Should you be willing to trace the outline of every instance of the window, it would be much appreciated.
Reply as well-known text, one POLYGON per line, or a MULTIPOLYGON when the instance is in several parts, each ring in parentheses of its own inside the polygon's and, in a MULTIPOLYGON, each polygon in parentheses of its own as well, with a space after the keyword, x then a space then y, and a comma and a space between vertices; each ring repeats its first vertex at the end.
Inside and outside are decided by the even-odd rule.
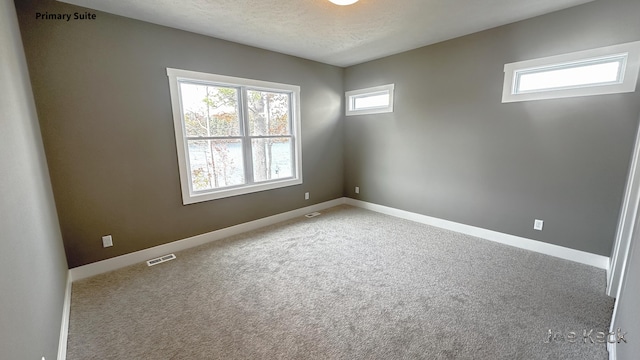
POLYGON ((294 185, 302 183, 301 160, 299 97, 300 90, 298 86, 274 83, 167 68, 170 85, 183 203, 187 204, 271 189, 294 185))
POLYGON ((356 115, 371 114, 393 112, 393 106, 394 84, 387 85, 346 92, 346 116, 356 115))
POLYGON ((510 102, 606 94, 622 93, 635 91, 638 75, 638 68, 640 64, 640 42, 629 43, 538 59, 508 64, 504 67, 505 74, 503 88, 503 102, 510 102))

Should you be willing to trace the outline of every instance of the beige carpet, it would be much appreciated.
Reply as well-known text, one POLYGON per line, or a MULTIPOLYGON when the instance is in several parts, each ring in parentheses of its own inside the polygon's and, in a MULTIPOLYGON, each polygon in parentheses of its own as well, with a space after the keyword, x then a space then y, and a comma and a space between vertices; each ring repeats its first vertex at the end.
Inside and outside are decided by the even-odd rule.
POLYGON ((323 212, 321 216, 310 219, 304 217, 178 253, 176 260, 151 267, 141 264, 73 283, 67 359, 447 359, 607 359, 606 344, 583 343, 582 330, 606 331, 609 324, 614 299, 605 296, 605 272, 599 269, 348 206, 341 206, 323 212), (578 342, 558 341, 546 342, 548 329, 565 334, 571 331, 580 332, 578 342))

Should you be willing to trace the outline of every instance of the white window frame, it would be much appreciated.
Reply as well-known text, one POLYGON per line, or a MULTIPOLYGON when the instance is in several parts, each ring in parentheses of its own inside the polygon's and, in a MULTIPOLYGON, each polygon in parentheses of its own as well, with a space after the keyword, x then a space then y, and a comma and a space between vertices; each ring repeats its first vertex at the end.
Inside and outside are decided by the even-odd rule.
MULTIPOLYGON (((300 86, 235 77, 171 68, 167 68, 167 74, 169 81, 172 108, 182 195, 184 205, 245 194, 285 187, 302 184, 302 172, 300 110, 300 86), (282 92, 289 93, 291 101, 290 106, 292 152, 293 161, 292 177, 261 182, 251 182, 248 178, 246 184, 213 189, 205 191, 194 191, 192 186, 187 139, 185 130, 180 90, 180 81, 199 82, 216 86, 242 87, 243 91, 250 90, 282 92)), ((250 133, 246 132, 241 135, 245 141, 251 141, 250 133)), ((242 99, 240 107, 246 107, 242 99)), ((245 154, 245 163, 250 155, 245 154)), ((241 122, 246 122, 242 114, 241 122)))
POLYGON ((554 56, 505 64, 502 103, 573 97, 635 92, 640 64, 640 41, 632 42, 554 56), (621 65, 618 80, 613 82, 570 86, 559 88, 541 89, 529 91, 517 91, 519 77, 528 74, 583 66, 620 58, 621 65))
POLYGON ((346 116, 371 114, 386 113, 393 112, 394 96, 394 83, 385 85, 361 89, 349 91, 345 92, 346 110, 346 116), (389 103, 385 106, 377 106, 358 109, 355 108, 355 101, 359 98, 378 95, 387 94, 389 98, 389 103))

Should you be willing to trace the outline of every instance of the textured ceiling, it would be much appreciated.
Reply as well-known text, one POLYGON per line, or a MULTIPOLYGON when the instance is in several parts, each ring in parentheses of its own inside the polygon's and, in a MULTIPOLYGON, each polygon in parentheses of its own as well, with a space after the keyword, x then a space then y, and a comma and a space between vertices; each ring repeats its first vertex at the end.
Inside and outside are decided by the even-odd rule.
POLYGON ((502 25, 592 1, 588 0, 362 0, 352 6, 337 6, 325 0, 86 0, 62 0, 68 3, 244 44, 344 67, 360 63, 502 25))

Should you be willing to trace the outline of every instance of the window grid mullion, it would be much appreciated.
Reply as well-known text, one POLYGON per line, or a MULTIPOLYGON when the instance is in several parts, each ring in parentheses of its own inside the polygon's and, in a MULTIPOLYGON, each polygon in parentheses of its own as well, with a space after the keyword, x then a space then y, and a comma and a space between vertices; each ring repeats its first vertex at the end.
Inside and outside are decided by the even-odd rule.
POLYGON ((291 135, 255 135, 253 136, 249 135, 249 138, 254 139, 263 139, 282 138, 293 138, 293 136, 291 135))
POLYGON ((216 140, 236 140, 240 139, 241 140, 245 137, 239 136, 219 136, 217 137, 185 137, 185 140, 192 141, 197 141, 216 140))
POLYGON ((255 184, 253 168, 253 156, 251 143, 249 117, 247 87, 244 86, 240 88, 241 105, 241 133, 243 136, 242 145, 243 143, 243 156, 245 171, 245 178, 246 184, 255 184))
POLYGON ((292 174, 298 173, 296 168, 297 160, 297 156, 298 156, 294 150, 295 148, 295 142, 298 141, 293 135, 296 134, 297 129, 294 128, 295 121, 294 120, 294 106, 293 102, 294 102, 293 96, 290 92, 288 95, 288 107, 289 112, 288 116, 289 128, 290 148, 292 156, 291 157, 291 162, 292 174))

